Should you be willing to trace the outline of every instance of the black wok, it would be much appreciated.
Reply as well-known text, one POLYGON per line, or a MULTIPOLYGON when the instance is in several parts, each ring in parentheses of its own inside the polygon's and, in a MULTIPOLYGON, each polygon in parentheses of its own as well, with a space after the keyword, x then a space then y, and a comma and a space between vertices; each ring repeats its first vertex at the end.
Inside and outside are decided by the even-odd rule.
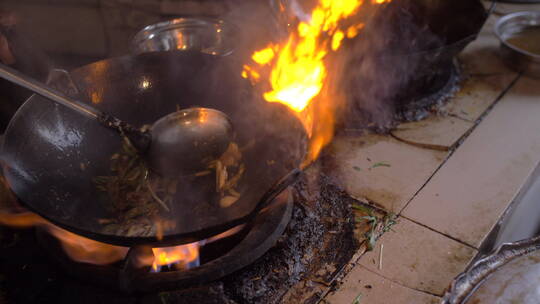
MULTIPOLYGON (((20 108, 11 121, 6 132, 2 149, 5 176, 13 192, 28 208, 63 228, 99 241, 125 246, 148 243, 164 246, 195 241, 209 237, 246 221, 263 206, 257 203, 280 189, 268 192, 275 183, 299 166, 305 153, 306 136, 301 125, 292 112, 282 105, 267 103, 251 93, 249 85, 240 77, 241 66, 230 59, 197 53, 181 52, 161 52, 115 58, 94 63, 70 72, 76 89, 69 91, 62 81, 52 82, 53 86, 84 101, 100 100, 95 107, 139 126, 152 123, 157 119, 180 108, 199 106, 221 110, 231 118, 236 132, 236 143, 245 148, 243 154, 246 171, 239 184, 240 199, 228 208, 220 207, 215 198, 215 178, 211 176, 181 185, 175 196, 170 212, 163 210, 157 217, 175 223, 164 231, 162 239, 156 240, 156 231, 112 233, 104 231, 103 220, 113 219, 119 215, 109 209, 111 201, 96 189, 95 177, 110 175, 110 157, 121 149, 121 143, 114 132, 101 127, 94 122, 38 96, 33 96, 20 108)), ((294 173, 286 178, 284 185, 295 177, 294 173)))
POLYGON ((344 77, 345 89, 348 93, 348 110, 343 120, 347 128, 354 128, 358 125, 373 123, 384 125, 387 121, 379 121, 382 116, 380 112, 386 108, 379 105, 387 105, 391 114, 412 111, 428 106, 423 99, 439 91, 449 83, 452 76, 455 57, 461 52, 476 38, 495 6, 494 1, 487 10, 481 0, 394 0, 376 12, 366 25, 362 34, 351 42, 350 60, 344 77), (373 100, 378 102, 372 106, 373 100))
POLYGON ((398 111, 416 107, 415 104, 406 104, 412 100, 428 96, 441 89, 446 83, 438 83, 442 73, 450 70, 456 56, 466 48, 468 44, 475 40, 490 14, 495 7, 496 1, 489 5, 488 11, 480 0, 455 0, 451 1, 441 0, 414 1, 408 0, 403 0, 395 2, 395 7, 388 8, 398 17, 401 11, 407 11, 412 20, 421 30, 410 33, 398 33, 403 37, 411 38, 413 34, 420 37, 412 44, 408 45, 405 49, 398 50, 397 57, 393 58, 394 62, 402 60, 413 64, 406 67, 412 71, 406 85, 402 87, 396 97, 398 111), (400 60, 399 56, 403 56, 400 60))

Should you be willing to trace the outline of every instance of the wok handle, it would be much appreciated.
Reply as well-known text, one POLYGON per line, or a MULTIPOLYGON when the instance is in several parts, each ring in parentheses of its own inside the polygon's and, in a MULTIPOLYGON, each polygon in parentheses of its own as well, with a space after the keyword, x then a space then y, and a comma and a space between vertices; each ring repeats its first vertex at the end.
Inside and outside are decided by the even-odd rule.
POLYGON ((205 231, 208 235, 217 235, 240 225, 251 224, 256 219, 260 212, 276 203, 278 201, 274 199, 288 187, 292 185, 296 182, 303 172, 303 171, 297 168, 291 171, 276 183, 268 190, 264 194, 258 202, 254 209, 248 214, 238 219, 228 222, 224 224, 215 226, 205 231))
POLYGON ((18 71, 0 63, 0 77, 25 88, 37 94, 67 107, 91 119, 96 120, 103 125, 107 127, 115 130, 129 138, 132 144, 142 153, 146 151, 150 144, 151 138, 149 133, 143 132, 129 124, 113 116, 98 110, 90 105, 74 100, 36 80, 26 76, 18 71))
POLYGON ((270 188, 263 196, 259 202, 254 212, 256 214, 270 205, 278 195, 282 193, 286 188, 294 184, 298 179, 301 176, 302 172, 300 169, 295 169, 290 172, 284 177, 270 188))

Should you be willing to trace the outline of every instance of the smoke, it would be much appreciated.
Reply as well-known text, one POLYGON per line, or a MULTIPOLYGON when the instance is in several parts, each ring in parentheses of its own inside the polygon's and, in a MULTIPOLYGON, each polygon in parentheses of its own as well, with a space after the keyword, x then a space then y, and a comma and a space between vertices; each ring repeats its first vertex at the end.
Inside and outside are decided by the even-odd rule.
POLYGON ((269 42, 277 42, 287 37, 286 29, 280 23, 278 12, 278 8, 272 5, 272 1, 261 1, 229 0, 230 11, 221 17, 228 23, 232 24, 238 28, 238 34, 236 44, 235 52, 234 56, 243 62, 247 62, 254 51, 264 48, 269 42))
POLYGON ((340 81, 340 86, 347 98, 341 117, 342 127, 346 129, 361 129, 367 127, 380 131, 386 131, 401 119, 421 119, 428 113, 426 108, 437 101, 438 91, 450 84, 454 58, 476 37, 487 18, 486 10, 479 0, 457 0, 453 1, 435 0, 393 0, 389 4, 364 10, 360 18, 366 23, 363 31, 343 49, 337 64, 340 81))
MULTIPOLYGON (((273 143, 273 149, 279 151, 277 159, 300 160, 306 149, 306 139, 301 124, 286 106, 276 103, 269 103, 263 99, 263 93, 269 90, 269 83, 265 81, 255 86, 249 85, 243 106, 234 110, 239 118, 234 129, 241 129, 252 138, 258 138, 272 134, 273 138, 267 138, 266 140, 273 143), (247 121, 256 123, 243 126, 242 123, 247 121), (248 119, 244 117, 253 117, 253 119, 248 119)), ((288 31, 285 20, 279 12, 279 8, 275 5, 279 1, 260 0, 256 1, 234 0, 229 0, 230 11, 223 16, 224 20, 238 29, 238 34, 235 41, 235 51, 231 56, 234 60, 227 60, 232 64, 228 72, 233 71, 232 74, 240 76, 242 71, 235 69, 251 62, 251 58, 254 52, 264 48, 270 43, 278 43, 288 39, 288 31)), ((249 83, 246 79, 238 77, 238 87, 244 86, 249 83)), ((219 74, 216 79, 221 79, 223 71, 215 71, 219 74)))
MULTIPOLYGON (((329 54, 325 60, 329 73, 327 86, 321 95, 326 99, 334 99, 325 105, 331 103, 339 109, 337 119, 338 127, 349 129, 361 129, 370 128, 382 131, 388 130, 395 124, 396 114, 409 95, 417 93, 413 84, 424 70, 437 61, 438 57, 429 58, 413 55, 425 50, 437 49, 445 44, 433 31, 427 19, 429 2, 405 0, 394 0, 387 5, 374 5, 369 1, 365 1, 353 23, 364 23, 364 27, 354 39, 345 41, 343 46, 337 53, 329 54)), ((231 1, 231 12, 226 16, 226 20, 235 24, 240 28, 240 42, 237 47, 237 56, 246 62, 254 51, 263 48, 271 42, 279 42, 288 37, 288 26, 293 28, 298 21, 305 21, 309 19, 308 13, 317 1, 313 0, 275 0, 273 1, 231 1)))
MULTIPOLYGON (((363 29, 357 37, 346 42, 340 51, 327 53, 325 60, 328 76, 322 91, 313 101, 309 108, 313 124, 313 135, 310 144, 310 151, 316 156, 320 150, 332 137, 334 126, 351 129, 364 129, 368 127, 385 131, 394 125, 397 107, 396 97, 400 91, 407 87, 420 65, 420 58, 407 56, 420 50, 436 48, 442 45, 428 27, 413 19, 422 13, 414 12, 415 7, 405 0, 393 0, 398 4, 377 5, 367 1, 360 7, 358 15, 343 21, 342 28, 346 29, 364 23, 363 29)), ((264 48, 270 43, 283 43, 288 37, 290 31, 295 31, 298 22, 306 22, 309 17, 305 12, 311 12, 317 4, 317 0, 275 0, 270 2, 261 1, 237 2, 231 5, 232 10, 226 19, 241 29, 239 33, 240 37, 236 54, 240 62, 249 63, 251 55, 254 51, 264 48)), ((256 85, 260 91, 265 91, 264 85, 268 83, 263 80, 256 85)), ((250 115, 262 115, 266 114, 250 112, 250 115)), ((323 37, 321 42, 330 38, 323 37)))
POLYGON ((336 61, 340 89, 344 91, 346 96, 346 101, 341 114, 342 127, 351 130, 369 128, 379 131, 385 131, 391 128, 395 123, 396 114, 401 102, 407 102, 399 99, 403 92, 409 89, 410 84, 419 73, 422 66, 431 59, 412 55, 421 51, 439 48, 443 43, 430 29, 427 24, 417 21, 417 15, 411 2, 396 0, 387 5, 381 6, 372 6, 366 9, 360 18, 364 18, 365 26, 363 31, 346 45, 336 61))

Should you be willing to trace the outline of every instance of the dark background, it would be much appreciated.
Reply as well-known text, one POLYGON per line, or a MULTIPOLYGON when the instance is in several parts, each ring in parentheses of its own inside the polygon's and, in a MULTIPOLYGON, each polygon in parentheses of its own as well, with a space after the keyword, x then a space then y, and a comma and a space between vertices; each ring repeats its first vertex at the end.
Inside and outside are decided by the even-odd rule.
MULTIPOLYGON (((206 16, 213 17, 225 15, 235 0, 63 0, 1 0, 0 5, 0 33, 7 38, 10 48, 16 59, 16 63, 10 66, 44 82, 50 68, 59 68, 69 70, 103 59, 128 54, 131 39, 140 30, 147 25, 178 17, 191 16, 206 16), (6 15, 15 16, 15 24, 5 24, 6 15)), ((0 79, 0 133, 3 133, 12 115, 30 94, 0 79)))

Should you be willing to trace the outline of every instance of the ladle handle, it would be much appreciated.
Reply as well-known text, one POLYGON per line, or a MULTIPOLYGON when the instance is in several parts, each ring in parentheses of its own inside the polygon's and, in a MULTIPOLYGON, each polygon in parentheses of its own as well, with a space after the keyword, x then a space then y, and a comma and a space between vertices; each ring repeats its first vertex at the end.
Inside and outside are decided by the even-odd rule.
POLYGON ((22 73, 3 64, 0 64, 0 77, 25 88, 39 95, 63 105, 89 118, 97 120, 102 114, 102 112, 87 104, 68 98, 61 93, 49 87, 38 81, 23 75, 22 73))
POLYGON ((113 116, 103 112, 87 104, 72 99, 38 81, 24 75, 18 71, 11 68, 3 64, 0 64, 0 77, 25 88, 37 94, 67 107, 89 118, 97 121, 107 127, 115 130, 127 136, 135 147, 141 152, 145 152, 150 144, 151 139, 148 133, 144 133, 131 125, 113 116))

